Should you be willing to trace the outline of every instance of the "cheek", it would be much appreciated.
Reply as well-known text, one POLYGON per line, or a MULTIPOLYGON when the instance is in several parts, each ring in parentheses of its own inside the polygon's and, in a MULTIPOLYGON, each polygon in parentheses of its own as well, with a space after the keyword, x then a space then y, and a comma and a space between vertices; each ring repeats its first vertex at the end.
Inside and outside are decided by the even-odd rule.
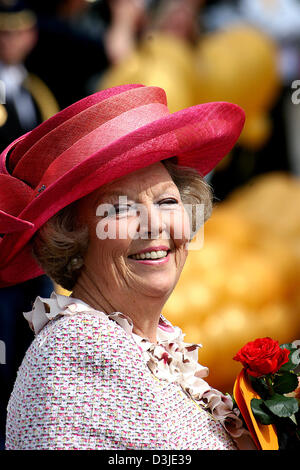
POLYGON ((127 239, 117 239, 119 238, 101 240, 97 238, 90 241, 89 249, 90 255, 95 257, 95 259, 101 260, 107 264, 109 262, 118 260, 118 258, 126 256, 126 253, 128 249, 128 243, 127 239))
POLYGON ((183 207, 172 214, 170 218, 170 233, 172 240, 173 238, 174 243, 177 248, 182 246, 186 244, 189 240, 191 232, 190 227, 190 223, 188 215, 183 207))
POLYGON ((99 240, 118 240, 123 241, 124 245, 126 240, 130 243, 130 240, 134 238, 138 228, 138 221, 136 218, 128 217, 123 216, 118 219, 103 219, 98 222, 96 228, 95 232, 96 236, 99 240))
POLYGON ((126 257, 127 243, 122 240, 112 240, 108 239, 104 240, 100 240, 97 238, 90 241, 89 247, 84 262, 85 266, 88 271, 105 285, 109 286, 112 282, 114 283, 118 282, 126 276, 127 272, 126 260, 124 258, 124 252, 126 257))
POLYGON ((130 244, 131 240, 128 236, 128 220, 124 219, 103 219, 97 222, 97 223, 92 231, 90 229, 90 242, 88 252, 90 263, 95 266, 96 262, 102 266, 102 270, 106 269, 110 270, 113 266, 117 269, 122 268, 124 261, 124 257, 126 257, 130 244))

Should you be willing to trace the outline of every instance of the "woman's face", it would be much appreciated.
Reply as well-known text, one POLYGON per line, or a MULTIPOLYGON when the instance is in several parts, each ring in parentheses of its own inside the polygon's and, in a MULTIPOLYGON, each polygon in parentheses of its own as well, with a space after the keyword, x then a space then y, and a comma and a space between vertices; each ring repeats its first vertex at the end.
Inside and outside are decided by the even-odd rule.
POLYGON ((114 294, 116 289, 133 294, 143 294, 149 296, 169 296, 176 284, 187 257, 187 244, 190 233, 189 219, 184 207, 177 187, 174 183, 164 165, 159 162, 130 174, 104 186, 81 200, 79 204, 79 219, 88 225, 90 241, 83 268, 90 277, 96 278, 102 289, 111 290, 114 294))

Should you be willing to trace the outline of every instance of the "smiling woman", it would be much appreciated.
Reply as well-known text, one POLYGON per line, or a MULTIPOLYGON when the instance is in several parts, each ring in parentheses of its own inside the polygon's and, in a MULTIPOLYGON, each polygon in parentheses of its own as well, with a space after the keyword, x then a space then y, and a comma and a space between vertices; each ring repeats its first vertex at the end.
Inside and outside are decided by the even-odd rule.
POLYGON ((56 282, 72 292, 69 297, 53 293, 49 299, 37 297, 31 311, 23 314, 36 334, 19 370, 8 407, 6 449, 222 449, 253 448, 253 443, 229 397, 212 388, 204 379, 208 374, 208 369, 198 363, 198 344, 186 344, 180 329, 171 325, 160 313, 179 279, 187 255, 196 222, 187 210, 187 205, 204 207, 203 221, 209 217, 212 206, 211 190, 203 178, 233 146, 242 129, 244 118, 242 109, 227 103, 209 103, 170 114, 167 107, 165 94, 161 88, 128 85, 103 91, 74 104, 14 143, 2 154, 0 164, 0 232, 6 233, 1 241, 0 285, 12 285, 45 272, 56 282), (17 194, 13 201, 6 197, 10 193, 17 194))
MULTIPOLYGON (((84 222, 79 223, 78 214, 78 201, 59 211, 45 224, 33 238, 33 253, 47 274, 60 285, 69 291, 73 289, 83 266, 83 261, 89 242, 89 230, 84 222)), ((209 218, 212 208, 212 195, 211 188, 195 169, 176 165, 173 157, 161 162, 166 169, 177 188, 176 195, 181 204, 203 205, 204 211, 204 222, 209 218)), ((99 193, 96 189, 88 198, 88 210, 94 210, 93 215, 98 214, 97 210, 101 201, 101 206, 105 212, 107 202, 111 201, 114 216, 117 210, 113 203, 123 196, 118 183, 113 193, 110 183, 99 193)), ((133 182, 139 181, 140 173, 134 173, 133 182)), ((133 193, 131 184, 125 185, 124 192, 130 189, 133 193)), ((98 238, 100 238, 98 221, 96 229, 98 238)), ((111 230, 112 238, 116 236, 116 230, 111 230)), ((108 238, 108 232, 105 230, 105 238, 108 238)), ((195 220, 190 220, 191 225, 195 224, 195 220)), ((178 200, 174 199, 173 205, 178 200)), ((102 222, 107 223, 106 218, 102 222)))

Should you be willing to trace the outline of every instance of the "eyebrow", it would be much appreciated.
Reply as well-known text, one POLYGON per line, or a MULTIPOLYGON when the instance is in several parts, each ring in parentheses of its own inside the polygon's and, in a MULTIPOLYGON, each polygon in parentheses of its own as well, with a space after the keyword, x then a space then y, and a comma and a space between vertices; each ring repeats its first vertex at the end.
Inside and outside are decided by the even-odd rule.
MULTIPOLYGON (((118 190, 120 189, 116 189, 109 191, 109 190, 102 195, 101 194, 100 199, 107 197, 120 196, 125 196, 129 198, 127 199, 131 199, 130 195, 130 191, 126 193, 123 191, 118 190)), ((174 185, 176 188, 176 186, 174 182, 168 182, 164 184, 161 189, 161 192, 163 192, 168 188, 174 188, 174 185)))

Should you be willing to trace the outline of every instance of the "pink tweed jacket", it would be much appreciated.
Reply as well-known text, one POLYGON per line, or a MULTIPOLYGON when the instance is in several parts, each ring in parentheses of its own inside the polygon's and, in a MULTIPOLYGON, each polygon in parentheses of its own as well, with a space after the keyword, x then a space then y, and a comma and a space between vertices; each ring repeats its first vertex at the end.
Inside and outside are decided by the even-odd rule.
POLYGON ((20 367, 12 394, 8 405, 6 449, 58 450, 127 449, 190 449, 235 450, 239 440, 247 435, 229 399, 209 386, 202 378, 208 370, 197 363, 197 346, 183 343, 181 330, 173 326, 162 317, 159 328, 158 343, 154 345, 132 333, 132 325, 129 319, 119 312, 109 315, 94 310, 83 302, 53 293, 50 299, 37 298, 32 311, 25 314, 36 334, 20 367), (236 423, 227 433, 226 423, 236 423))

